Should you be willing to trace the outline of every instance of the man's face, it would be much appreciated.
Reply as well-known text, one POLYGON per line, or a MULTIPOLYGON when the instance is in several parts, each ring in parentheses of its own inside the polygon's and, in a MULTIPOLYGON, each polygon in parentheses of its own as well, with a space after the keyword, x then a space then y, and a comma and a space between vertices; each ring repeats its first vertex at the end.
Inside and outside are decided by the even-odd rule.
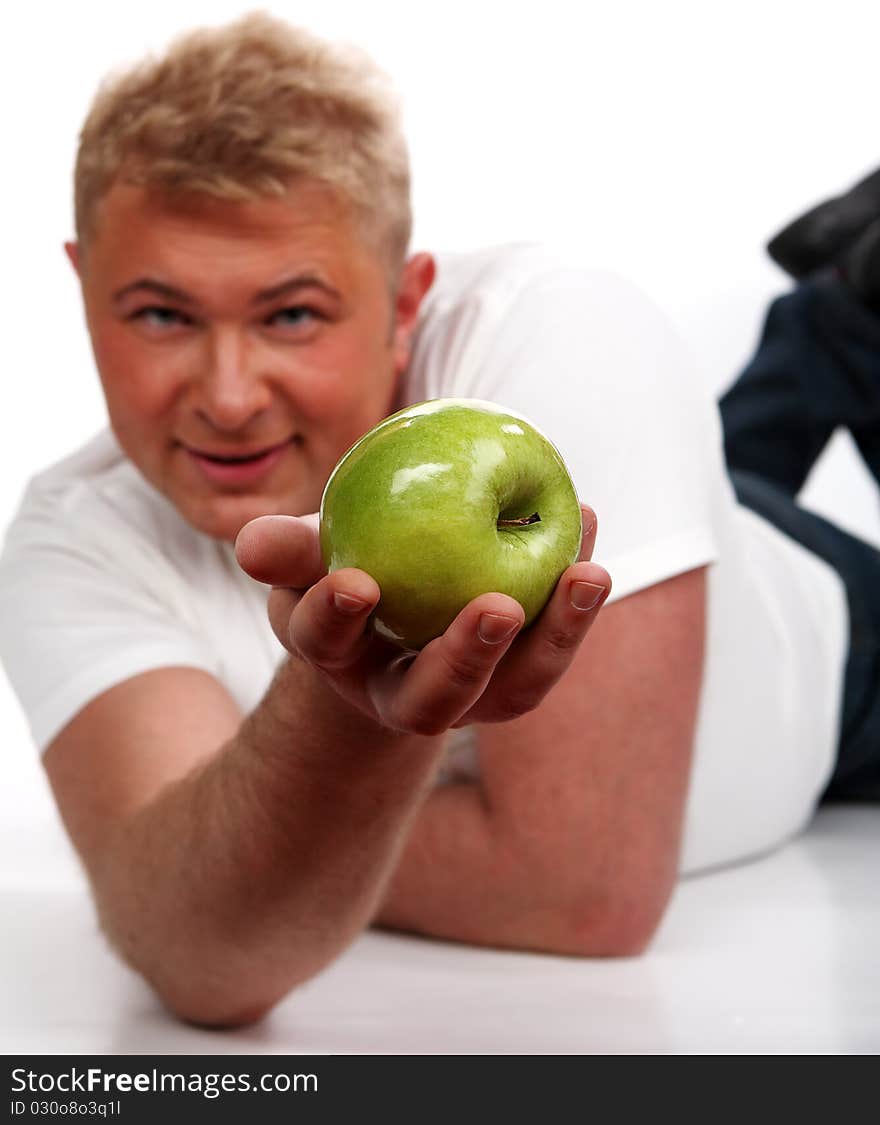
POLYGON ((98 205, 94 233, 84 252, 67 247, 81 277, 88 326, 113 429, 125 453, 193 526, 215 537, 231 541, 245 522, 261 514, 314 512, 330 472, 346 448, 394 408, 399 378, 405 368, 419 304, 433 277, 433 262, 424 254, 409 261, 394 294, 382 256, 363 239, 350 215, 330 193, 314 183, 298 185, 284 198, 234 204, 199 196, 164 198, 141 187, 116 183, 98 205))

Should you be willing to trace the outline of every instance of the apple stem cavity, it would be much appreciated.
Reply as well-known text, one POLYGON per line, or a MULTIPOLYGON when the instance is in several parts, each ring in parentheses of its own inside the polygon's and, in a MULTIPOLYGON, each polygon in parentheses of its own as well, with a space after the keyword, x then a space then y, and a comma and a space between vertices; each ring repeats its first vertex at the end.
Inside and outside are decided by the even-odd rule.
POLYGON ((536 512, 527 517, 511 519, 498 519, 497 524, 498 528, 513 528, 522 527, 540 522, 540 514, 536 512))

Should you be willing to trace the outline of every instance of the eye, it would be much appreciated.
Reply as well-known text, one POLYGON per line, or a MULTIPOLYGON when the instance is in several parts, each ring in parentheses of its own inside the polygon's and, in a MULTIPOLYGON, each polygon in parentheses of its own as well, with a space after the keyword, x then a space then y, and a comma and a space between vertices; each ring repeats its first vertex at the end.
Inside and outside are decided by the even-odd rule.
POLYGON ((292 331, 314 326, 318 321, 326 319, 318 310, 309 306, 299 305, 284 308, 272 313, 266 320, 267 325, 283 330, 292 331))
POLYGON ((165 306, 145 306, 132 312, 128 319, 141 324, 149 329, 161 331, 192 323, 191 319, 185 314, 174 308, 165 306))

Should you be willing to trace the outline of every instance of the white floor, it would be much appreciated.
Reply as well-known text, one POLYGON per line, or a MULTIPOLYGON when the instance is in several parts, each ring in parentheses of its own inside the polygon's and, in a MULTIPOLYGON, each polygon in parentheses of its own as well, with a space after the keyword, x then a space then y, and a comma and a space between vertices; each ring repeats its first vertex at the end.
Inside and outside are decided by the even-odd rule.
POLYGON ((243 1032, 209 1033, 182 1026, 167 1016, 141 982, 113 957, 97 931, 84 884, 56 823, 46 818, 8 818, 0 831, 3 977, 0 986, 0 1053, 441 1053, 880 1053, 880 890, 877 873, 880 850, 880 807, 823 808, 807 834, 760 861, 683 881, 651 952, 637 960, 600 962, 488 951, 380 933, 365 934, 337 963, 285 1001, 263 1024, 243 1032))

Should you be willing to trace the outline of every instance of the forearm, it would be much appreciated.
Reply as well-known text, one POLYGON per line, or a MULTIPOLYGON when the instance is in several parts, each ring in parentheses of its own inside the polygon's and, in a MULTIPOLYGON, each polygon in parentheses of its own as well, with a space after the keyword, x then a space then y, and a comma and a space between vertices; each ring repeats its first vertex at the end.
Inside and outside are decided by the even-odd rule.
POLYGON ((425 798, 412 825, 395 870, 385 888, 381 904, 373 920, 376 925, 443 938, 483 944, 503 944, 497 937, 507 925, 504 915, 510 912, 504 905, 509 902, 511 876, 502 857, 492 819, 479 784, 464 782, 439 786, 425 798))
POLYGON ((335 700, 331 688, 301 681, 315 675, 302 664, 286 662, 261 705, 247 718, 234 738, 215 755, 121 824, 91 870, 103 926, 114 944, 178 1013, 205 1022, 234 1022, 255 1016, 338 954, 368 922, 399 852, 409 821, 433 775, 440 740, 392 733, 335 700))
POLYGON ((540 878, 527 849, 504 829, 503 819, 494 814, 479 783, 466 782, 437 788, 424 802, 411 829, 395 871, 388 884, 374 923, 382 926, 480 945, 574 953, 571 936, 575 919, 567 913, 552 879, 540 878))
MULTIPOLYGON (((614 878, 614 863, 608 863, 601 838, 594 839, 594 848, 572 838, 567 856, 559 855, 559 835, 547 832, 547 838, 533 838, 510 822, 508 813, 495 809, 477 781, 438 787, 423 803, 408 834, 404 848, 372 923, 379 926, 483 946, 579 956, 628 956, 642 952, 651 934, 631 923, 642 907, 633 905, 633 890, 614 878)), ((642 898, 641 888, 635 888, 635 899, 642 898)), ((651 900, 646 885, 644 899, 651 900)))

